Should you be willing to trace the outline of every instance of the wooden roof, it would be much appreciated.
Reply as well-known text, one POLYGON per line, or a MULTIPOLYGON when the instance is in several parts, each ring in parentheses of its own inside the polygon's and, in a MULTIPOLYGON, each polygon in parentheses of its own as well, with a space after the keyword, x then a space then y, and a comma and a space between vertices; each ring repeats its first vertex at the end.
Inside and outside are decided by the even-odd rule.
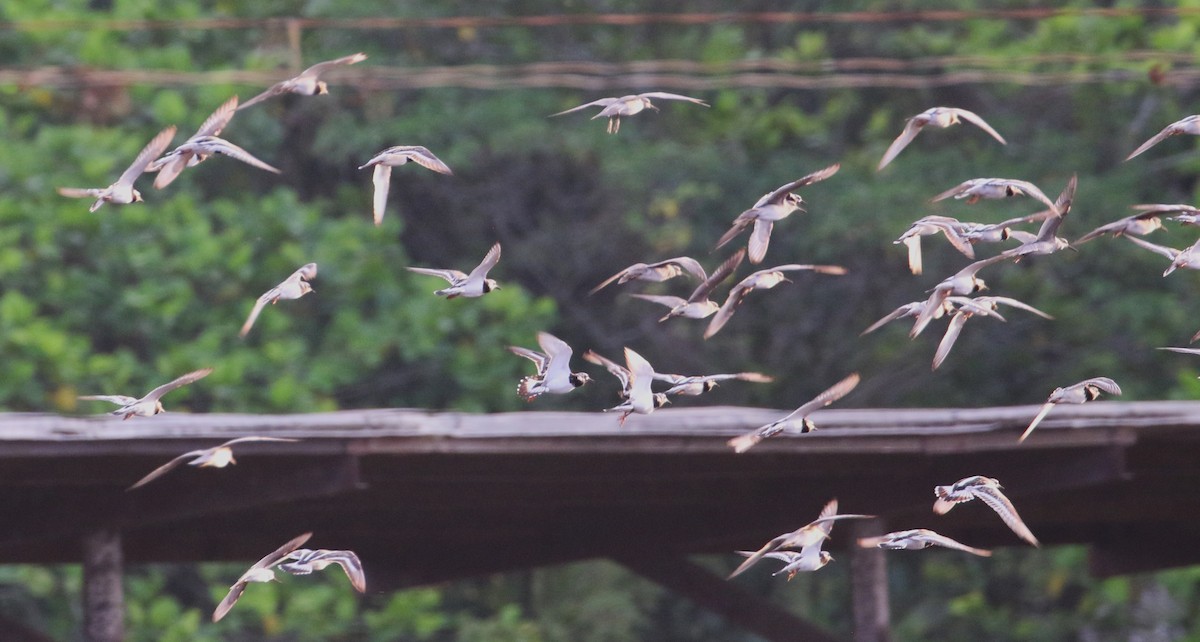
MULTIPOLYGON (((1200 402, 1104 402, 1056 408, 1025 444, 1016 441, 1036 408, 824 410, 813 416, 820 429, 808 435, 780 435, 739 456, 724 444, 728 438, 778 418, 787 411, 722 407, 662 410, 619 427, 615 416, 596 413, 532 412, 480 415, 403 410, 376 410, 297 415, 166 414, 149 419, 0 414, 0 524, 0 562, 78 562, 80 536, 100 528, 120 529, 129 563, 255 559, 299 532, 313 530, 312 546, 356 549, 370 570, 373 587, 380 590, 587 558, 644 559, 741 550, 810 521, 829 498, 839 497, 842 511, 879 514, 889 529, 928 527, 976 546, 1024 546, 986 506, 965 505, 942 517, 932 514, 933 487, 977 473, 998 478, 1042 544, 1091 543, 1095 570, 1104 575, 1194 562, 1196 547, 1174 545, 1200 537, 1200 465, 1200 402), (182 467, 145 487, 127 493, 126 486, 179 453, 245 434, 296 437, 300 443, 249 443, 235 449, 238 465, 222 470, 182 467)), ((848 545, 847 528, 830 544, 834 550, 848 545)))

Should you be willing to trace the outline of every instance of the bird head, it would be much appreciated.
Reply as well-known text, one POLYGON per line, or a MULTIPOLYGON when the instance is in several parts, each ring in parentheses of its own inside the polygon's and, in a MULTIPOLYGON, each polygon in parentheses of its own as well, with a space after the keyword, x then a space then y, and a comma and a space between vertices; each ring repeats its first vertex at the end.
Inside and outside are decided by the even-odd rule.
POLYGON ((669 399, 665 393, 654 393, 654 408, 660 408, 671 403, 670 399, 669 399))
POLYGON ((801 433, 804 434, 816 431, 818 427, 808 417, 804 417, 801 423, 801 433))
POLYGON ((988 287, 983 279, 977 279, 976 278, 972 292, 979 292, 984 291, 988 289, 988 287))
POLYGON ((801 195, 797 193, 789 193, 785 198, 786 202, 802 212, 806 211, 804 207, 804 201, 801 195))
POLYGON ((590 382, 591 381, 590 376, 586 373, 579 372, 573 373, 568 378, 571 384, 575 387, 580 387, 590 382))
POLYGON ((704 392, 708 392, 714 389, 719 385, 717 381, 712 380, 708 380, 703 383, 702 388, 704 392))
POLYGON ((327 83, 323 81, 317 81, 316 86, 316 93, 319 95, 325 95, 329 93, 328 90, 327 83))
POLYGON ((833 557, 828 551, 821 551, 819 557, 820 566, 822 567, 835 560, 833 557))
POLYGON ((490 279, 485 279, 484 287, 484 291, 488 292, 501 289, 501 287, 496 280, 488 278, 490 279))
POLYGON ((306 281, 300 281, 299 286, 300 291, 302 296, 305 294, 315 291, 313 287, 306 281))
POLYGON ((138 190, 134 189, 132 190, 133 202, 145 202, 141 194, 138 190))
POLYGON ((658 112, 661 110, 656 106, 647 98, 643 97, 642 100, 645 108, 654 110, 654 111, 658 112))
POLYGON ((1001 231, 1000 236, 1001 240, 1008 240, 1011 235, 1011 231, 1009 227, 1004 227, 1001 231))
POLYGON ((155 414, 161 414, 166 412, 160 400, 155 405, 155 414))

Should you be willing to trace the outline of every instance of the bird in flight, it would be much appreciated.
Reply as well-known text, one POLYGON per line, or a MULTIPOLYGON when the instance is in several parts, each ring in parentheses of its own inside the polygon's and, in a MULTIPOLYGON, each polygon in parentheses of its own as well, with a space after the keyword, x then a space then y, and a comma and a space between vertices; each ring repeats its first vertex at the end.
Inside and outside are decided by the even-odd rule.
POLYGON ((759 549, 749 555, 726 579, 732 579, 747 570, 768 554, 783 549, 800 549, 800 555, 806 562, 795 571, 814 571, 828 564, 832 559, 828 552, 820 550, 823 543, 829 537, 835 521, 846 519, 872 519, 873 515, 847 514, 838 514, 838 499, 832 499, 824 506, 817 519, 794 531, 782 534, 770 540, 759 549))
POLYGON ((698 261, 689 257, 677 257, 650 264, 640 263, 633 264, 610 277, 592 289, 588 294, 594 294, 615 281, 620 285, 632 280, 640 280, 650 282, 662 282, 686 273, 696 276, 702 282, 707 280, 707 274, 698 261))
POLYGON ((452 269, 437 269, 413 267, 407 267, 409 271, 425 275, 441 277, 450 283, 449 287, 435 291, 435 294, 451 300, 460 296, 471 298, 479 297, 501 288, 494 279, 487 278, 488 272, 497 265, 501 255, 501 245, 497 242, 489 250, 480 264, 474 268, 470 274, 452 269))
POLYGON ((759 264, 764 260, 774 223, 788 217, 797 210, 804 211, 804 201, 800 194, 793 192, 798 188, 822 181, 836 174, 840 168, 840 164, 834 164, 781 186, 761 197, 753 206, 736 217, 731 228, 718 241, 715 247, 719 248, 729 242, 747 228, 754 225, 748 243, 749 256, 751 264, 759 264))
POLYGON ((743 453, 763 440, 786 430, 799 422, 799 433, 808 433, 816 430, 816 426, 809 417, 812 412, 825 407, 840 399, 853 390, 859 383, 860 377, 857 373, 853 373, 784 417, 754 430, 729 440, 727 444, 737 453, 743 453))
POLYGON ((1121 395, 1122 391, 1117 383, 1108 377, 1094 377, 1066 387, 1060 387, 1055 389, 1019 439, 1019 443, 1024 441, 1040 423, 1055 405, 1062 403, 1081 404, 1098 399, 1102 392, 1114 395, 1121 395))
POLYGON ((316 263, 308 263, 297 270, 281 283, 266 292, 258 298, 250 314, 239 332, 239 337, 244 337, 249 333, 261 312, 267 304, 275 304, 281 300, 291 300, 298 299, 309 293, 314 291, 309 281, 317 277, 318 267, 316 263))
POLYGON ((205 377, 212 372, 212 368, 206 368, 185 374, 168 383, 162 385, 155 388, 140 399, 128 396, 118 395, 99 395, 79 396, 79 400, 89 400, 104 401, 116 404, 121 407, 109 414, 121 416, 126 420, 134 416, 149 417, 166 412, 160 400, 162 396, 182 386, 187 385, 205 377))
POLYGON ((937 514, 942 515, 947 513, 958 504, 978 499, 992 509, 1012 531, 1022 539, 1035 546, 1039 546, 1039 542, 1020 517, 1012 503, 1004 494, 999 481, 993 478, 975 475, 962 479, 950 485, 935 486, 936 499, 932 510, 937 514))
POLYGON ((983 557, 991 557, 992 551, 980 549, 966 545, 928 529, 913 529, 911 530, 899 531, 876 537, 860 538, 858 542, 859 546, 865 548, 872 548, 876 547, 888 550, 918 550, 935 546, 943 547, 966 552, 983 557))
POLYGON ((104 203, 127 204, 144 201, 140 192, 134 188, 134 182, 144 171, 148 165, 162 154, 176 133, 176 126, 170 126, 158 133, 141 151, 130 166, 121 174, 117 181, 105 188, 58 188, 58 194, 71 198, 96 198, 88 210, 95 213, 104 203))
POLYGON ((631 116, 648 109, 659 111, 658 107, 651 103, 651 99, 685 101, 709 107, 707 103, 695 98, 682 95, 664 92, 649 92, 641 94, 602 98, 564 111, 553 114, 549 117, 561 116, 591 107, 602 107, 601 111, 591 119, 608 118, 607 133, 616 134, 619 130, 621 117, 631 116))
POLYGON ((361 170, 374 165, 373 176, 374 193, 373 200, 373 218, 376 226, 380 226, 384 216, 390 185, 391 168, 413 162, 429 170, 446 175, 453 175, 452 169, 426 148, 422 146, 395 146, 378 153, 365 164, 357 168, 361 170))
POLYGON ((978 115, 968 110, 950 107, 934 107, 914 116, 907 121, 903 131, 887 149, 876 170, 881 170, 891 162, 904 148, 908 146, 925 127, 930 126, 941 128, 946 128, 964 121, 970 122, 986 132, 1002 144, 1006 144, 1005 139, 978 115))
POLYGON ((261 93, 240 105, 237 109, 241 110, 273 97, 289 93, 308 96, 328 94, 328 87, 325 81, 319 80, 320 75, 335 68, 360 62, 368 57, 362 53, 357 53, 352 55, 315 64, 294 77, 277 83, 261 93))
POLYGON ((538 332, 537 339, 542 352, 515 346, 508 346, 510 352, 533 361, 537 369, 537 374, 523 378, 518 385, 518 395, 528 402, 542 394, 565 394, 591 381, 587 373, 570 371, 570 359, 573 351, 568 344, 547 332, 538 332))
POLYGON ((256 436, 248 436, 233 439, 214 447, 189 451, 178 456, 152 471, 127 489, 132 490, 142 486, 162 476, 186 462, 190 466, 223 468, 229 465, 237 463, 233 455, 232 446, 240 443, 257 442, 284 442, 293 443, 300 440, 296 439, 256 436))

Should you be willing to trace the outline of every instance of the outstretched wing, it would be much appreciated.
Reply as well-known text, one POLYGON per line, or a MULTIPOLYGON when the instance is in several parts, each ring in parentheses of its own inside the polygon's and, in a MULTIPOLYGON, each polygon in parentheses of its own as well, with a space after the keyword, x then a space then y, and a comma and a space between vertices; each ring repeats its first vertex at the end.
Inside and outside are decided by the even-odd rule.
POLYGON ((1107 393, 1113 395, 1121 395, 1122 392, 1118 384, 1110 378, 1106 377, 1094 377, 1081 382, 1077 385, 1083 387, 1094 386, 1107 393))
POLYGON ((971 315, 963 311, 959 311, 951 318, 946 331, 936 350, 932 363, 932 369, 936 371, 948 355, 961 332, 962 328, 971 315))
POLYGON ((700 302, 706 300, 713 289, 732 274, 744 259, 747 251, 744 248, 739 250, 725 261, 704 281, 694 290, 687 300, 687 302, 700 302))
POLYGON ((485 256, 483 260, 468 276, 468 280, 475 279, 484 279, 489 271, 498 264, 501 256, 501 247, 499 241, 493 245, 485 256))
POLYGON ((375 166, 372 179, 374 187, 373 202, 373 219, 376 226, 381 226, 384 215, 390 186, 391 167, 382 163, 375 166))
POLYGON ((181 465, 185 460, 209 452, 205 450, 194 450, 180 455, 153 470, 125 490, 130 491, 136 489, 162 476, 181 465))
POLYGON ((1178 128, 1179 122, 1169 125, 1152 137, 1146 141, 1127 156, 1126 161, 1130 160, 1170 137, 1179 133, 1178 128))
POLYGON ((825 168, 816 171, 779 187, 763 196, 755 203, 754 207, 760 207, 772 202, 801 187, 825 180, 838 172, 840 168, 840 163, 836 163, 825 168))
POLYGON ((338 67, 358 63, 368 58, 364 53, 359 52, 351 55, 315 64, 304 70, 298 77, 310 77, 315 78, 332 69, 338 67))
POLYGON ((76 399, 83 400, 92 400, 109 402, 121 406, 127 406, 135 403, 139 400, 130 396, 118 395, 91 395, 87 396, 80 396, 76 399))
POLYGON ((406 267, 407 270, 415 273, 432 276, 436 276, 441 278, 452 284, 458 281, 467 279, 468 275, 456 269, 439 269, 412 267, 406 267))
POLYGON ((236 95, 229 99, 215 110, 202 124, 193 137, 216 136, 226 127, 231 120, 237 109, 239 100, 236 95))
POLYGON ((925 119, 918 117, 914 117, 907 121, 903 131, 891 144, 886 151, 877 167, 877 171, 881 170, 885 167, 905 148, 914 140, 916 136, 927 123, 925 119))
POLYGON ((627 395, 630 383, 630 373, 628 369, 613 361, 602 356, 591 350, 589 350, 581 356, 586 361, 604 367, 607 371, 618 379, 621 385, 623 395, 627 395))
POLYGON ((548 117, 555 117, 579 111, 593 106, 606 107, 619 101, 619 98, 611 97, 600 99, 563 111, 551 115, 548 117))
POLYGON ((988 550, 980 549, 963 544, 957 541, 927 529, 923 529, 919 537, 931 544, 960 551, 966 552, 983 557, 989 557, 993 554, 988 550))
POLYGON ((256 300, 254 307, 241 328, 239 332, 239 337, 244 337, 249 333, 264 307, 273 299, 278 290, 277 286, 265 293, 256 300))
POLYGON ((973 112, 964 109, 956 108, 947 108, 960 118, 973 124, 985 131, 995 139, 1002 144, 1007 144, 1005 140, 1001 135, 979 116, 973 112))
POLYGON ((163 154, 176 132, 176 127, 172 125, 159 132, 141 151, 130 166, 120 175, 117 183, 132 186, 137 177, 141 175, 149 164, 163 154))
POLYGON ((156 401, 168 392, 201 379, 209 375, 214 370, 211 368, 206 368, 193 371, 179 377, 172 381, 157 387, 148 393, 143 399, 146 401, 156 401))
POLYGON ((646 92, 638 95, 641 97, 656 99, 686 101, 706 107, 711 105, 697 98, 666 92, 646 92))
POLYGON ((1018 441, 1019 444, 1024 441, 1041 422, 1044 418, 1056 404, 1051 402, 1046 402, 1035 416, 1018 441))
POLYGON ((993 486, 978 486, 971 489, 972 493, 999 515, 1003 522, 1016 534, 1022 539, 1035 546, 1040 546, 1039 542, 1018 514, 1015 508, 1002 491, 993 486))
POLYGON ((843 397, 854 389, 860 381, 860 374, 852 373, 828 389, 819 394, 812 400, 804 404, 788 415, 782 421, 788 421, 798 416, 803 417, 821 408, 828 406, 843 397))

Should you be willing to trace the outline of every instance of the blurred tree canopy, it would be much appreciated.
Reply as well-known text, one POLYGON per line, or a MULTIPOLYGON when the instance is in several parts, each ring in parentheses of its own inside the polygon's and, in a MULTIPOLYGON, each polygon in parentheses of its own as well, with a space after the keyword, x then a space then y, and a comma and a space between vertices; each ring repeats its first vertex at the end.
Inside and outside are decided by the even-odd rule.
MULTIPOLYGON (((778 377, 774 385, 724 385, 707 402, 793 407, 854 369, 865 379, 845 406, 980 406, 1040 402, 1052 388, 1100 373, 1120 381, 1129 399, 1190 398, 1200 392, 1193 363, 1152 349, 1184 342, 1200 327, 1191 273, 1160 277, 1166 261, 1120 240, 1099 239, 1072 251, 1001 266, 985 275, 994 293, 1019 298, 1056 316, 1052 322, 1014 312, 1007 323, 969 326, 943 368, 929 371, 937 332, 910 341, 897 326, 860 339, 860 330, 968 262, 937 239, 925 239, 926 274, 910 276, 897 235, 927 213, 991 222, 1039 210, 1033 200, 929 204, 929 197, 971 177, 1030 179, 1052 196, 1077 172, 1080 192, 1062 233, 1071 238, 1129 213, 1132 203, 1194 203, 1200 159, 1194 139, 1172 139, 1128 164, 1121 160, 1142 140, 1194 110, 1196 83, 1160 81, 1198 52, 1196 2, 1162 3, 1182 13, 1072 13, 1034 19, 997 18, 557 25, 354 29, 319 25, 290 34, 284 21, 247 28, 181 26, 174 21, 205 18, 424 18, 677 12, 673 2, 614 0, 464 2, 5 0, 0 2, 2 71, 53 67, 79 74, 80 83, 0 83, 0 353, 0 406, 9 411, 97 412, 75 401, 77 393, 139 393, 192 368, 215 367, 205 383, 172 393, 171 406, 196 411, 275 413, 399 406, 487 411, 521 409, 513 388, 531 366, 504 351, 548 329, 577 347, 614 355, 629 344, 664 371, 694 373, 760 370, 778 377), (222 135, 283 170, 277 177, 219 157, 188 171, 165 191, 140 183, 147 202, 87 213, 87 203, 58 197, 55 186, 107 186, 162 126, 178 124, 182 140, 231 94, 249 97, 265 87, 234 84, 90 84, 89 70, 150 70, 184 73, 247 69, 287 71, 297 50, 306 65, 362 50, 371 58, 351 71, 582 61, 613 63, 683 60, 718 66, 766 60, 811 66, 827 87, 801 90, 773 86, 771 79, 698 91, 641 83, 589 92, 546 84, 510 89, 441 87, 377 90, 330 76, 330 96, 277 98, 239 113, 222 135), (842 263, 846 277, 805 276, 750 301, 712 341, 694 321, 655 322, 662 310, 628 297, 635 285, 586 296, 591 287, 628 264, 686 254, 713 266, 728 254, 711 248, 732 219, 766 191, 835 161, 843 165, 836 177, 803 191, 809 210, 777 225, 765 266, 789 262, 842 263), (381 149, 398 144, 423 144, 454 168, 454 177, 397 167, 383 226, 372 226, 370 172, 355 169, 381 149), (675 104, 627 120, 615 137, 583 113, 547 120, 546 115, 601 97, 654 89, 697 95, 713 107, 675 104), (978 111, 1009 140, 1003 147, 970 126, 924 133, 882 173, 874 167, 906 118, 937 104, 978 111), (505 288, 478 300, 443 301, 431 293, 440 283, 404 270, 409 265, 470 269, 496 240, 505 250, 494 275, 505 288), (256 297, 310 260, 321 265, 314 295, 268 308, 246 341, 235 334, 256 297), (998 81, 927 82, 914 89, 853 80, 887 74, 834 64, 854 60, 897 63, 917 77, 984 69, 998 81), (113 19, 155 21, 143 28, 118 28, 113 19)), ((607 564, 598 563, 358 600, 335 577, 250 591, 226 623, 209 627, 202 612, 236 568, 148 569, 128 578, 131 639, 607 640, 736 639, 745 635, 607 564)), ((986 565, 939 556, 895 561, 893 617, 899 639, 1113 639, 1160 625, 1197 636, 1195 571, 1099 582, 1086 578, 1078 550, 1005 552, 986 565)), ((67 640, 76 624, 74 570, 0 568, 0 611, 67 640)), ((762 579, 760 589, 835 631, 848 631, 844 571, 836 566, 787 585, 762 579)), ((977 10, 979 1, 792 3, 801 12, 977 10)), ((612 405, 614 383, 598 372, 599 383, 535 407, 593 409, 612 405)), ((1171 226, 1152 240, 1181 249, 1196 233, 1171 226)), ((725 2, 695 0, 688 12, 728 12, 725 2)), ((737 5, 741 12, 778 10, 773 3, 755 0, 737 5)), ((689 287, 676 281, 643 290, 685 295, 689 287)), ((985 8, 1034 8, 1038 3, 1013 0, 985 8)))

